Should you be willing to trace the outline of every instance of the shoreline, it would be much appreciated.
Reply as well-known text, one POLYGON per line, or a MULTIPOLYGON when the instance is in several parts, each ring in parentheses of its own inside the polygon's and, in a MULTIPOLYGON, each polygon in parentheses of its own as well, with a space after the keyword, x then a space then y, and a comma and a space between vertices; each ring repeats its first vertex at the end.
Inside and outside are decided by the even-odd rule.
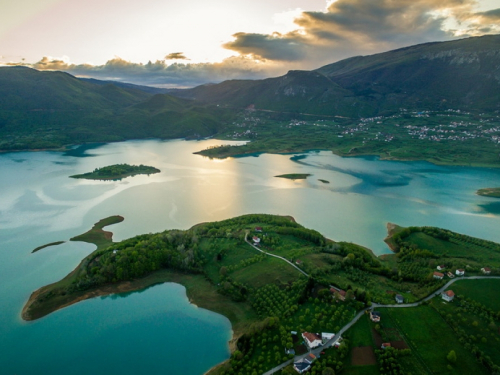
MULTIPOLYGON (((212 156, 203 154, 204 150, 193 152, 193 154, 198 155, 212 159, 217 159, 222 160, 227 158, 246 157, 250 155, 261 154, 282 155, 303 153, 308 152, 313 150, 318 151, 329 151, 338 156, 347 158, 352 157, 377 157, 382 161, 418 162, 427 162, 434 165, 441 166, 466 167, 473 168, 500 168, 500 164, 486 164, 478 162, 460 163, 440 162, 434 159, 416 158, 409 157, 407 158, 402 158, 391 156, 384 156, 380 154, 365 153, 361 152, 349 154, 342 153, 328 148, 297 148, 278 151, 260 150, 246 151, 224 155, 214 155, 212 156)), ((95 143, 101 143, 106 144, 133 141, 142 141, 154 139, 163 140, 192 140, 185 138, 168 138, 164 139, 158 138, 142 138, 137 139, 132 139, 117 141, 108 141, 72 144, 65 145, 60 147, 53 148, 31 149, 5 150, 0 149, 0 154, 27 152, 67 152, 74 146, 78 146, 95 143)), ((225 139, 212 138, 208 138, 223 141, 225 139)), ((252 143, 249 140, 247 144, 252 143)))

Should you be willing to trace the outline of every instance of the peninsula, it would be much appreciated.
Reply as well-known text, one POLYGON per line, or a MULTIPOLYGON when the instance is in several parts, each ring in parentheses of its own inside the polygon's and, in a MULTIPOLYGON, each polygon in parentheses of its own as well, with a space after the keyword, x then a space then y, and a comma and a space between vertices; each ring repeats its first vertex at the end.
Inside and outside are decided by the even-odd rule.
POLYGON ((109 236, 89 239, 91 232, 71 239, 99 243, 98 249, 84 259, 77 268, 62 280, 34 291, 23 310, 22 319, 34 320, 64 307, 92 297, 140 289, 162 282, 172 281, 185 285, 189 299, 197 305, 227 316, 232 324, 231 359, 210 370, 210 374, 263 373, 282 370, 282 374, 294 374, 294 366, 307 366, 319 373, 327 368, 335 369, 335 373, 356 374, 361 364, 374 373, 391 374, 395 372, 379 372, 389 357, 397 369, 428 368, 445 371, 449 365, 458 374, 487 373, 487 369, 498 368, 495 353, 500 350, 496 337, 500 323, 500 305, 496 304, 500 282, 496 276, 500 267, 499 244, 432 227, 402 227, 390 225, 388 238, 394 253, 376 258, 368 249, 352 243, 330 241, 316 231, 302 227, 288 216, 262 215, 243 215, 223 221, 199 224, 187 230, 168 230, 160 233, 140 235, 114 244, 109 236), (440 341, 431 348, 419 331, 439 331, 440 341), (458 310, 464 311, 460 326, 466 321, 468 336, 453 328, 458 310), (441 293, 455 300, 453 305, 441 304, 441 293), (449 363, 446 358, 451 350, 457 354, 456 362, 449 363), (391 349, 381 352, 379 341, 391 343, 391 349), (412 329, 416 316, 425 316, 425 320, 412 329), (365 363, 358 363, 359 353, 366 353, 365 363), (305 365, 308 353, 316 353, 305 365), (479 343, 471 340, 469 334, 479 338, 479 343), (377 313, 378 321, 368 319, 377 313), (449 325, 442 325, 442 319, 450 321, 449 325))
POLYGON ((116 164, 100 168, 96 168, 93 172, 69 176, 72 178, 80 179, 99 180, 119 180, 127 177, 144 174, 148 175, 157 173, 162 172, 158 169, 150 166, 140 165, 116 164))
POLYGON ((485 196, 489 197, 500 198, 500 188, 482 188, 484 189, 480 189, 475 193, 478 195, 485 196))

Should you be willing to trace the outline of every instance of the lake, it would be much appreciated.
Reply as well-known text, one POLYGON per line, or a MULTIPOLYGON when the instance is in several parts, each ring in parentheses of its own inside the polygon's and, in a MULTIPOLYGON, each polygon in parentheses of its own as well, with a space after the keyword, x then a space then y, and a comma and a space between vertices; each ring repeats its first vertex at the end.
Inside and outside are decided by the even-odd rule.
POLYGON ((442 167, 423 162, 382 161, 372 157, 342 158, 325 151, 314 151, 293 155, 259 155, 223 160, 211 160, 192 153, 222 142, 215 140, 193 141, 167 141, 147 140, 77 147, 68 153, 48 152, 0 154, 0 335, 0 367, 5 374, 82 374, 95 373, 200 374, 229 357, 228 341, 231 335, 230 322, 224 317, 189 304, 182 286, 170 283, 159 285, 140 292, 87 300, 33 322, 22 322, 20 312, 31 292, 66 275, 95 247, 87 243, 69 242, 30 254, 35 247, 56 241, 65 241, 90 229, 95 222, 112 215, 122 215, 126 220, 108 228, 118 241, 138 234, 162 231, 166 229, 186 229, 200 222, 220 220, 248 213, 263 213, 291 215, 302 225, 317 230, 332 240, 350 241, 366 246, 378 254, 390 252, 384 242, 387 221, 402 225, 426 225, 442 227, 470 235, 500 242, 500 200, 474 195, 478 188, 500 186, 500 170, 459 167, 442 167), (95 181, 70 179, 69 175, 89 172, 96 168, 119 163, 152 165, 162 172, 149 176, 136 176, 119 181, 95 181), (295 181, 273 177, 284 173, 311 173, 307 180, 295 181))

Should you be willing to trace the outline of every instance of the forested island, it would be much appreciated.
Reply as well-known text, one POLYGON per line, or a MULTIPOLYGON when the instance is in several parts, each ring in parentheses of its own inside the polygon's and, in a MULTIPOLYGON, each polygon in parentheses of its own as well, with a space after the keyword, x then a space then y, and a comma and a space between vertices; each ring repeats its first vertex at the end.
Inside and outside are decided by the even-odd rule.
POLYGON ((500 198, 500 188, 483 188, 485 189, 480 189, 475 193, 478 195, 485 196, 489 197, 500 198))
POLYGON ((97 250, 85 258, 76 269, 61 281, 42 288, 33 293, 23 310, 24 320, 37 319, 58 309, 88 298, 120 292, 136 290, 165 281, 178 282, 186 287, 188 296, 196 305, 222 314, 230 319, 234 331, 230 360, 211 370, 210 374, 261 374, 284 362, 283 374, 296 373, 293 366, 308 349, 302 334, 316 332, 337 333, 351 321, 358 321, 332 346, 320 346, 314 351, 317 355, 309 365, 311 374, 359 374, 362 365, 364 374, 387 374, 420 373, 453 371, 458 374, 483 374, 499 372, 500 344, 500 306, 497 292, 500 281, 494 278, 500 270, 500 244, 433 227, 401 227, 391 224, 387 240, 395 253, 377 257, 368 249, 352 243, 330 241, 316 231, 302 227, 290 217, 269 215, 247 215, 222 221, 199 224, 188 230, 167 230, 161 233, 140 235, 114 244, 110 236, 98 235, 72 238, 98 244, 97 250), (422 303, 425 297, 431 298, 450 281, 486 275, 488 280, 464 280, 453 284, 455 302, 443 304, 441 295, 422 303), (377 322, 370 321, 369 306, 376 309, 382 319, 377 322), (394 308, 395 297, 403 299, 405 308, 394 308), (390 349, 380 350, 381 342, 393 344, 390 349), (434 341, 430 345, 428 339, 431 333, 434 341), (441 276, 436 278, 437 266, 441 276), (415 307, 407 303, 421 303, 415 307))
POLYGON ((100 168, 96 168, 93 172, 69 176, 72 178, 80 179, 101 180, 117 180, 128 177, 138 175, 148 175, 157 173, 162 172, 158 169, 150 166, 140 165, 116 164, 100 168))
POLYGON ((297 173, 293 173, 291 174, 284 174, 275 176, 273 177, 284 178, 293 180, 297 180, 308 179, 306 178, 312 175, 310 174, 303 174, 297 173))

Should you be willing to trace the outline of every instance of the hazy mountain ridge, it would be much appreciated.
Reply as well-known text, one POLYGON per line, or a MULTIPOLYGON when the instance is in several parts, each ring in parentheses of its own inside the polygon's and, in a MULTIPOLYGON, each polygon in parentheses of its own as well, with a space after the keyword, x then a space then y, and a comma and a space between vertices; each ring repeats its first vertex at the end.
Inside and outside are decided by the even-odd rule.
POLYGON ((68 144, 91 142, 116 141, 156 137, 156 138, 203 137, 215 134, 220 126, 225 123, 230 111, 210 105, 205 105, 188 100, 167 95, 154 95, 134 86, 120 86, 110 83, 84 81, 62 72, 42 72, 22 67, 0 68, 0 149, 9 150, 55 148, 68 144))

